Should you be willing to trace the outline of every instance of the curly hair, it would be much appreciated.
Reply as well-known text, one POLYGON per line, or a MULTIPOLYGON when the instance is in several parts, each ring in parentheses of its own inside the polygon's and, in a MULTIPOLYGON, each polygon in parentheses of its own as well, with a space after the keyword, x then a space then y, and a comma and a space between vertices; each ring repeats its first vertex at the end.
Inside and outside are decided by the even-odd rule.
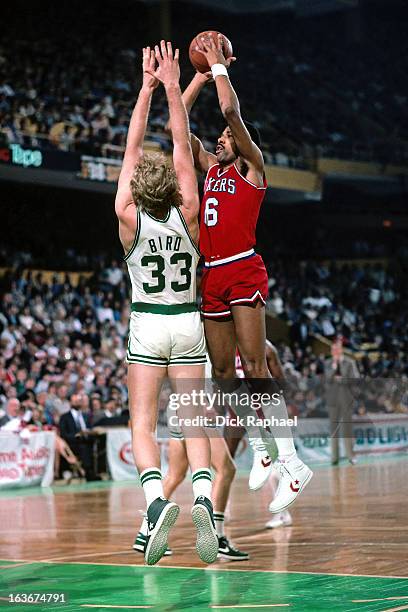
POLYGON ((168 165, 166 158, 163 154, 146 154, 142 159, 135 167, 131 181, 130 186, 134 202, 140 209, 150 213, 163 213, 169 210, 170 206, 181 206, 182 199, 176 175, 174 169, 168 165))

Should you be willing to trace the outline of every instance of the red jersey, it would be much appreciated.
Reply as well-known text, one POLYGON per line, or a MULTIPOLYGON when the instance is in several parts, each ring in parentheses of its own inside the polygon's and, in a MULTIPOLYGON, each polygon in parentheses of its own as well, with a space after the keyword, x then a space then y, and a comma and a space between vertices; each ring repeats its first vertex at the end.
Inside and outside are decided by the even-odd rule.
POLYGON ((238 170, 235 164, 225 170, 217 163, 209 168, 204 186, 204 194, 200 211, 200 250, 204 257, 207 264, 215 265, 240 259, 253 253, 253 249, 256 242, 255 232, 261 204, 264 198, 267 185, 265 177, 263 187, 258 187, 246 179, 238 170))

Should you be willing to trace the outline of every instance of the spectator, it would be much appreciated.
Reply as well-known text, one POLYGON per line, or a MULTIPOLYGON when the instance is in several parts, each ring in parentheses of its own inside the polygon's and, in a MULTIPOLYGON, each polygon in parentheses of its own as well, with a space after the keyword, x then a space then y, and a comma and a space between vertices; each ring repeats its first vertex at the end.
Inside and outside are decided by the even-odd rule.
POLYGON ((58 422, 61 416, 66 413, 70 411, 70 404, 68 398, 68 387, 66 383, 61 383, 57 388, 56 394, 56 398, 53 402, 51 410, 52 413, 56 422, 58 422))
POLYGON ((332 356, 327 360, 325 370, 326 392, 326 400, 330 418, 332 452, 332 464, 337 465, 339 461, 339 440, 342 436, 345 445, 347 457, 351 464, 355 463, 353 447, 352 415, 356 407, 356 401, 352 389, 353 381, 359 378, 359 372, 354 360, 344 354, 342 346, 342 341, 336 339, 332 346, 332 356))
POLYGON ((85 472, 86 481, 100 480, 100 477, 96 475, 94 464, 95 460, 94 455, 94 438, 89 434, 90 426, 89 415, 81 410, 83 403, 82 396, 78 394, 71 395, 71 407, 69 411, 63 414, 60 419, 60 431, 62 439, 66 441, 74 455, 80 460, 85 472))
POLYGON ((20 405, 20 401, 16 398, 12 398, 7 401, 5 414, 0 420, 0 428, 2 428, 8 423, 18 418, 21 409, 20 405))
POLYGON ((109 426, 109 421, 118 415, 115 398, 111 397, 104 403, 104 408, 95 412, 93 418, 93 422, 94 426, 109 426))

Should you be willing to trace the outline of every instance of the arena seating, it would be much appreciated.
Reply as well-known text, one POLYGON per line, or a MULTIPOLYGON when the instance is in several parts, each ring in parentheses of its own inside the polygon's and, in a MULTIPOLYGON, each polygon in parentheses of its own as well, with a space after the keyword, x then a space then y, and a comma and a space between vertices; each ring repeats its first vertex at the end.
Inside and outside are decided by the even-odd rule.
MULTIPOLYGON (((218 19, 232 39, 239 57, 231 72, 246 117, 256 122, 262 133, 265 156, 269 163, 303 167, 311 160, 320 156, 402 163, 406 160, 407 147, 402 136, 407 127, 407 99, 406 78, 408 53, 401 54, 401 48, 406 48, 403 15, 389 7, 386 20, 374 11, 366 16, 364 32, 350 32, 343 18, 333 15, 313 20, 264 15, 256 17, 247 39, 233 40, 239 18, 221 14, 218 19)), ((123 147, 128 123, 140 78, 140 46, 150 43, 143 16, 143 7, 139 2, 125 8, 129 13, 127 20, 112 4, 101 7, 98 24, 87 18, 87 7, 74 1, 69 9, 57 5, 45 14, 39 10, 28 19, 24 4, 19 0, 13 16, 4 16, 4 32, 0 55, 0 108, 1 136, 5 141, 98 155, 123 147), (71 35, 70 23, 75 23, 75 35, 71 35)), ((203 138, 205 146, 213 147, 223 121, 213 111, 218 106, 213 86, 208 86, 191 114, 191 128, 203 138)), ((169 146, 163 130, 167 117, 163 94, 160 90, 155 97, 149 124, 150 142, 165 149, 169 146)), ((184 82, 193 74, 183 49, 187 48, 189 27, 182 22, 188 18, 180 5, 174 3, 175 18, 180 25, 173 37, 182 50, 184 82)))
MULTIPOLYGON (((33 401, 41 405, 41 417, 47 424, 57 424, 65 404, 69 410, 69 395, 81 393, 93 414, 101 414, 106 406, 117 418, 127 409, 126 369, 124 363, 128 324, 129 290, 125 268, 115 260, 106 262, 101 257, 98 269, 95 273, 58 273, 24 270, 21 266, 1 270, 0 339, 2 350, 0 361, 0 407, 4 407, 8 399, 18 396, 31 407, 33 401)), ((270 282, 270 297, 267 304, 268 312, 289 324, 289 341, 278 346, 284 369, 294 391, 292 411, 307 416, 315 416, 323 410, 320 388, 324 365, 323 355, 312 351, 313 338, 318 334, 330 339, 336 334, 343 334, 346 349, 357 357, 362 376, 385 379, 392 387, 395 379, 405 380, 408 374, 407 295, 405 287, 396 271, 379 264, 351 265, 326 264, 315 262, 291 264, 280 261, 269 264, 270 282)), ((370 411, 408 411, 408 397, 402 396, 394 406, 379 397, 371 398, 370 411)), ((363 404, 359 411, 367 410, 363 404)))

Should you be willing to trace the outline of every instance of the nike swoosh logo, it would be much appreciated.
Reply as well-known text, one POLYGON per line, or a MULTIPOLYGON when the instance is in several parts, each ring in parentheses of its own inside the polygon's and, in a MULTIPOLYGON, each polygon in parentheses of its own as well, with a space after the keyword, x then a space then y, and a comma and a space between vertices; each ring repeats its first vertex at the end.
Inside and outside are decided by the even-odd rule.
POLYGON ((272 464, 272 460, 270 458, 269 461, 265 461, 264 458, 261 462, 264 468, 268 467, 272 464))

